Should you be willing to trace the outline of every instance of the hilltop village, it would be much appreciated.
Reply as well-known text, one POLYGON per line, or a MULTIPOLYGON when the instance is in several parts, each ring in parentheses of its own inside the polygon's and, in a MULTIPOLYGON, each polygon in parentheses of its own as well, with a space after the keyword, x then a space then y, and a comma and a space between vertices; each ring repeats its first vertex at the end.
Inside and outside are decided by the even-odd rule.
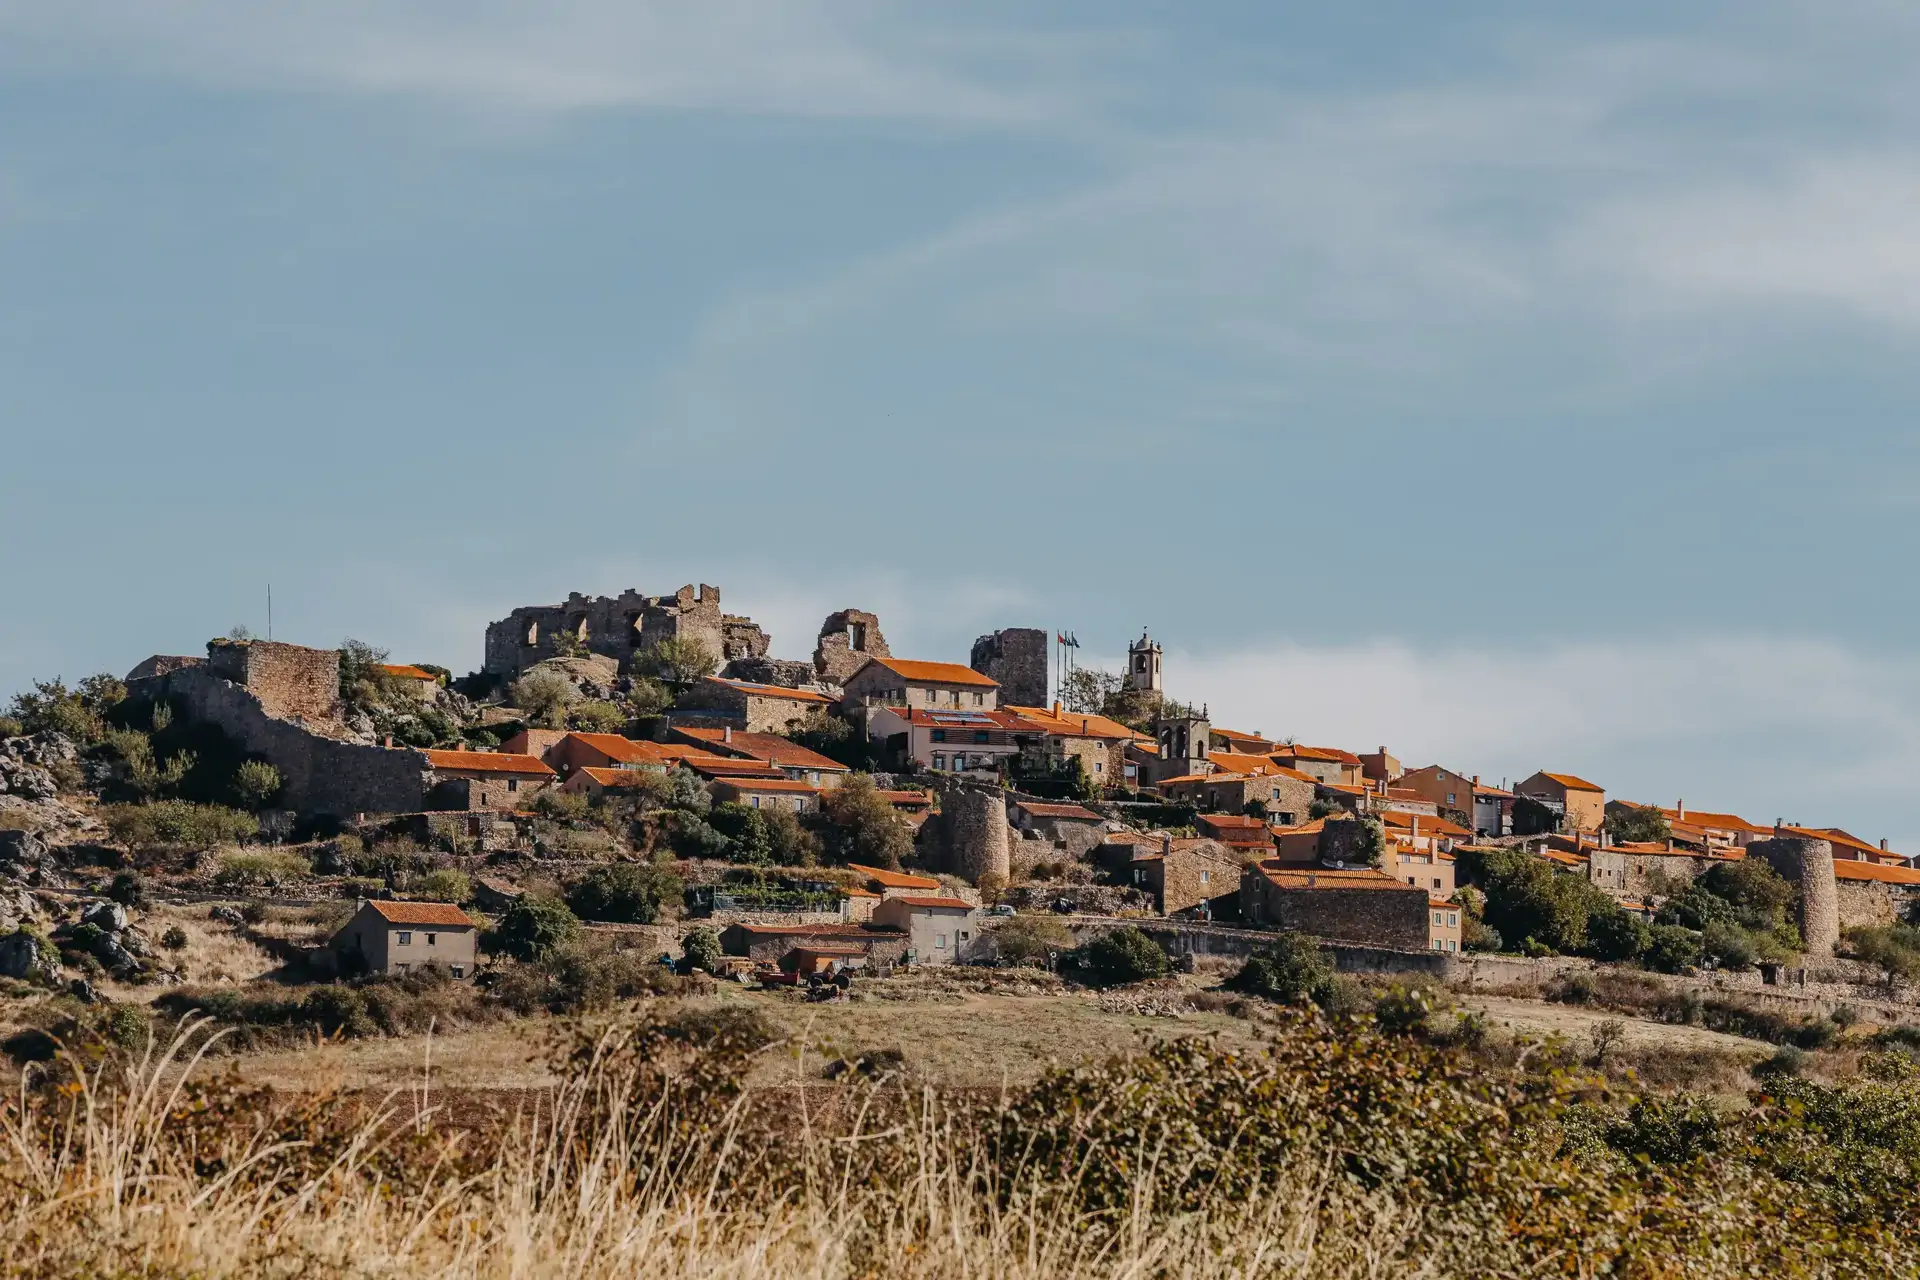
MULTIPOLYGON (((980 637, 965 663, 892 653, 877 615, 849 608, 824 620, 810 660, 773 659, 769 634, 703 585, 520 608, 486 628, 483 670, 463 676, 360 644, 318 649, 233 634, 194 655, 150 657, 119 678, 44 684, 17 699, 0 756, 0 872, 16 887, 7 909, 22 927, 0 942, 0 971, 19 978, 76 961, 72 942, 29 932, 34 891, 106 891, 103 867, 174 889, 333 896, 365 904, 310 958, 318 973, 438 969, 467 980, 487 964, 483 920, 548 905, 571 922, 667 926, 735 970, 788 981, 1066 952, 1106 927, 1142 926, 1175 964, 1217 951, 1245 954, 1249 936, 1278 931, 1381 956, 1481 952, 1580 955, 1677 971, 1699 967, 1801 977, 1851 931, 1903 921, 1920 875, 1901 854, 1838 829, 1607 796, 1604 785, 1552 766, 1498 787, 1459 761, 1424 763, 1233 727, 1172 695, 1161 645, 1142 633, 1119 673, 1070 668, 1051 689, 1048 632, 1013 628, 980 637)), ((165 971, 164 953, 110 929, 77 949, 119 972, 165 971)))

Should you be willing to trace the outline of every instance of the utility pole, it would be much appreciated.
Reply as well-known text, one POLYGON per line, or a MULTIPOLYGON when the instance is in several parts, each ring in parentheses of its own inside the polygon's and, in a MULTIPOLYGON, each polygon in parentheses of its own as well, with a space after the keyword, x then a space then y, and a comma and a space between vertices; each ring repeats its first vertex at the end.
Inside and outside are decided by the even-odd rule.
POLYGON ((271 643, 273 626, 272 615, 272 596, 271 583, 269 582, 267 586, 267 639, 271 643))

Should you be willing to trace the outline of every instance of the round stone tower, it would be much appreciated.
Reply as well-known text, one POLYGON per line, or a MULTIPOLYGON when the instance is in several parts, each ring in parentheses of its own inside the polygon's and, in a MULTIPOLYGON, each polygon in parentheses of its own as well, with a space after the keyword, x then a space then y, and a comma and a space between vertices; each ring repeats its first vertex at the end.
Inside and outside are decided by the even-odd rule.
POLYGON ((1748 857, 1760 856, 1779 874, 1799 890, 1797 920, 1808 956, 1830 957, 1839 938, 1839 908, 1831 842, 1825 840, 1798 836, 1777 836, 1749 845, 1748 857))
POLYGON ((975 884, 986 874, 997 874, 1004 882, 1010 875, 1009 827, 1004 797, 997 793, 959 787, 943 795, 942 806, 948 811, 952 844, 952 865, 955 873, 975 884))

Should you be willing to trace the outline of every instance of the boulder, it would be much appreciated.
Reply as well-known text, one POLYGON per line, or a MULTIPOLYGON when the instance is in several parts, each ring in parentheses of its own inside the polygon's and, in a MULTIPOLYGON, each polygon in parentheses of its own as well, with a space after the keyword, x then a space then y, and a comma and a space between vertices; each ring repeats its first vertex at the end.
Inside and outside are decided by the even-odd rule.
POLYGON ((110 971, 118 973, 138 968, 138 961, 125 949, 117 938, 111 935, 103 935, 96 942, 92 949, 94 956, 110 971))
POLYGON ((0 757, 0 792, 31 800, 51 800, 57 796, 58 788, 52 772, 40 766, 0 757))
POLYGON ((90 924, 108 934, 118 933, 127 927, 128 919, 126 908, 118 903, 110 901, 99 901, 90 904, 82 911, 81 920, 83 924, 90 924))
POLYGON ((36 936, 23 930, 17 930, 9 935, 0 938, 0 976, 21 980, 29 979, 37 974, 50 971, 54 966, 49 947, 36 936))
POLYGON ((346 875, 349 870, 347 859, 339 843, 335 841, 329 841, 320 845, 315 849, 312 860, 312 870, 316 875, 327 876, 346 875))
POLYGON ((46 855, 47 847, 44 841, 32 831, 13 829, 0 830, 0 862, 11 862, 30 863, 37 862, 46 855))
POLYGON ((68 987, 69 994, 83 1003, 90 1004, 97 1002, 98 997, 91 983, 86 978, 75 978, 69 982, 68 987))
POLYGON ((223 904, 214 906, 209 912, 209 918, 214 921, 225 923, 236 927, 244 924, 245 920, 239 909, 223 904))

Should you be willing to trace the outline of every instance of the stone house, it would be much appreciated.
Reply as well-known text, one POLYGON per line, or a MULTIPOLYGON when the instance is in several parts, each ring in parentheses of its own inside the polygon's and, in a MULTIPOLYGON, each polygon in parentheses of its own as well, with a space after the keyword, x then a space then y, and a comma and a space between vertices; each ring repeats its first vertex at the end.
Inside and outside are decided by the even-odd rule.
POLYGON ((774 733, 718 728, 681 727, 676 725, 668 732, 672 738, 717 756, 768 764, 782 771, 787 778, 825 789, 837 788, 850 776, 852 771, 848 766, 774 733))
POLYGON ((861 864, 849 864, 848 869, 864 877, 866 889, 877 894, 884 900, 904 896, 944 896, 946 891, 941 881, 935 878, 861 864))
POLYGON ((1887 840, 1881 840, 1877 846, 1838 828, 1811 828, 1783 825, 1761 834, 1763 838, 1781 835, 1825 840, 1831 843, 1835 860, 1871 862, 1905 867, 1911 864, 1909 859, 1890 850, 1887 840))
POLYGON ((379 974, 402 974, 432 968, 442 969, 454 979, 470 979, 478 963, 476 923, 457 906, 438 903, 371 900, 363 902, 352 918, 332 938, 329 945, 339 959, 342 972, 362 971, 379 974))
POLYGON ((1275 858, 1248 865, 1239 878, 1242 916, 1250 924, 1363 945, 1426 951, 1430 946, 1429 892, 1405 883, 1378 869, 1332 869, 1286 866, 1275 858))
POLYGON ((1419 850, 1402 843, 1390 841, 1388 851, 1383 857, 1383 871, 1410 885, 1424 889, 1437 898, 1450 898, 1456 890, 1456 874, 1453 854, 1433 848, 1419 850))
POLYGON ((1008 819, 1014 827, 1032 837, 1049 842, 1067 850, 1077 857, 1102 841, 1105 821, 1101 815, 1078 804, 1048 802, 1025 799, 1012 799, 1007 804, 1008 819))
POLYGON ((1512 834, 1512 809, 1514 797, 1511 791, 1482 784, 1477 775, 1473 779, 1473 811, 1470 825, 1478 836, 1500 837, 1512 834))
POLYGON ((787 687, 712 676, 697 683, 677 700, 674 710, 675 722, 695 718, 703 725, 760 734, 780 734, 796 731, 814 716, 835 709, 838 700, 817 690, 787 687))
POLYGON ((502 743, 502 753, 519 752, 538 756, 564 780, 581 768, 619 769, 650 768, 661 771, 671 766, 673 757, 660 744, 630 739, 618 734, 528 729, 502 743))
POLYGON ((871 657, 845 682, 842 707, 851 713, 870 707, 990 711, 998 709, 1000 685, 991 678, 960 664, 897 659, 890 657, 871 657))
POLYGON ((1571 774, 1540 771, 1515 785, 1513 789, 1516 795, 1542 804, 1562 816, 1568 829, 1590 833, 1600 830, 1605 816, 1605 793, 1602 787, 1571 774))
MULTIPOLYGON (((1687 838, 1705 848, 1744 848, 1756 840, 1769 838, 1774 834, 1772 828, 1762 827, 1734 814, 1688 809, 1682 799, 1672 808, 1661 807, 1660 811, 1674 831, 1676 839, 1687 838)), ((1613 813, 1617 802, 1609 802, 1606 808, 1609 815, 1613 813)))
POLYGON ((379 670, 393 688, 420 702, 431 703, 437 700, 443 679, 436 673, 413 665, 397 664, 380 664, 379 670))
POLYGON ((724 955, 745 957, 757 964, 774 966, 794 948, 850 948, 860 950, 869 965, 891 965, 902 961, 909 945, 907 932, 903 929, 870 924, 847 923, 802 925, 765 925, 736 922, 720 930, 719 937, 724 955))
POLYGON ((1214 751, 1259 756, 1266 756, 1282 745, 1268 740, 1256 732, 1251 734, 1215 727, 1210 728, 1210 750, 1214 751))
POLYGON ((955 897, 923 895, 903 895, 886 898, 874 909, 874 924, 904 930, 908 936, 907 963, 919 965, 947 964, 967 958, 977 941, 979 908, 974 904, 955 897))
POLYGON ((559 605, 521 607, 486 628, 484 672, 503 679, 515 678, 540 661, 559 656, 559 636, 570 636, 568 643, 617 661, 624 671, 636 655, 667 639, 696 640, 722 662, 766 655, 771 637, 750 619, 722 613, 718 587, 685 585, 674 595, 647 596, 630 589, 615 597, 588 597, 575 592, 559 605))
POLYGON ((559 788, 563 793, 584 795, 595 801, 637 790, 644 785, 643 780, 648 771, 637 769, 614 769, 585 766, 574 771, 559 788))
POLYGON ((1907 918, 1907 912, 1920 902, 1920 868, 1843 858, 1836 847, 1833 865, 1840 929, 1889 925, 1907 918))
POLYGON ((1322 818, 1289 826, 1274 826, 1269 828, 1274 848, 1274 856, 1278 861, 1290 865, 1304 865, 1318 863, 1320 854, 1320 844, 1327 820, 1322 818))
POLYGON ((889 753, 924 770, 994 776, 1010 769, 1014 760, 1036 749, 1042 730, 1013 713, 991 710, 926 710, 918 708, 875 706, 866 713, 869 738, 884 742, 889 753))
POLYGON ((1323 783, 1362 787, 1365 782, 1362 762, 1357 755, 1337 748, 1314 747, 1295 744, 1280 746, 1268 755, 1276 762, 1306 774, 1323 783))
POLYGON ((1195 826, 1199 836, 1216 841, 1237 853, 1265 857, 1273 855, 1275 847, 1271 829, 1265 820, 1242 814, 1220 813, 1196 815, 1195 826))
POLYGON ((1431 950, 1456 953, 1460 950, 1463 933, 1460 907, 1437 894, 1428 901, 1429 919, 1429 946, 1431 950))
POLYGON ((1043 734, 1029 766, 1053 769, 1071 768, 1070 760, 1081 760, 1092 783, 1106 791, 1130 786, 1128 747, 1132 743, 1146 741, 1143 735, 1108 717, 1079 713, 1064 713, 1057 701, 1050 707, 1009 705, 1004 708, 1036 726, 1043 734))
POLYGON ((993 679, 1001 686, 1002 696, 1007 702, 1037 705, 1047 700, 1049 679, 1049 636, 1045 631, 1033 628, 1009 628, 977 638, 970 649, 969 667, 993 679))
POLYGON ((1158 851, 1137 853, 1130 865, 1133 886, 1153 895, 1155 909, 1164 916, 1228 922, 1240 918, 1240 872, 1246 860, 1242 854, 1212 839, 1167 839, 1158 851))
POLYGON ((1277 765, 1268 765, 1263 772, 1198 774, 1164 780, 1159 785, 1160 792, 1170 799, 1190 803, 1202 810, 1238 814, 1257 802, 1265 811, 1270 821, 1280 826, 1291 826, 1305 819, 1316 794, 1315 784, 1308 778, 1277 765))
POLYGON ((721 778, 714 781, 711 788, 715 801, 738 803, 753 808, 786 808, 798 813, 817 812, 820 806, 821 787, 783 777, 776 779, 721 778))
POLYGON ((425 808, 443 810, 517 809, 523 806, 535 795, 558 782, 557 772, 537 757, 507 753, 459 750, 425 750, 430 769, 425 808))

